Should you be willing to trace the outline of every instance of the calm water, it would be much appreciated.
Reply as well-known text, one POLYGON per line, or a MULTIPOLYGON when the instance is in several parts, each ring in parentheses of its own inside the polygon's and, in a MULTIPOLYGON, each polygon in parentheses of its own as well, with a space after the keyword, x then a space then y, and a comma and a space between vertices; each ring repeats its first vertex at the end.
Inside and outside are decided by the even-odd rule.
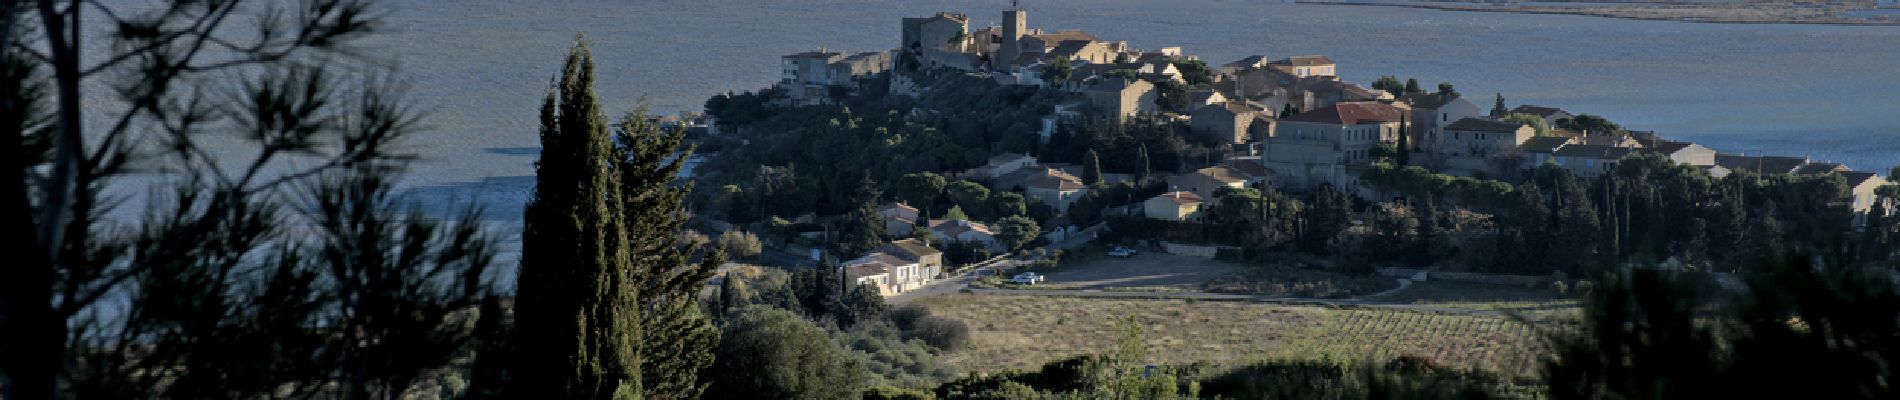
MULTIPOLYGON (((1417 78, 1428 87, 1446 80, 1487 109, 1493 93, 1502 92, 1512 105, 1529 103, 1603 115, 1634 129, 1653 130, 1729 152, 1810 156, 1879 172, 1900 161, 1900 27, 1702 24, 1563 16, 1457 12, 1377 7, 1298 5, 1261 1, 1179 0, 1058 0, 1027 2, 1032 28, 1085 30, 1141 48, 1176 46, 1216 64, 1263 52, 1273 56, 1324 54, 1337 61, 1344 79, 1365 84, 1385 74, 1417 78)), ((757 89, 777 80, 779 55, 821 48, 862 51, 896 48, 900 18, 953 10, 972 16, 974 28, 997 24, 1006 2, 829 0, 772 2, 716 0, 623 2, 578 0, 548 2, 400 0, 393 3, 388 30, 371 44, 413 79, 413 93, 433 109, 432 130, 416 143, 427 158, 409 181, 423 202, 437 206, 476 199, 503 230, 515 231, 532 182, 537 104, 577 32, 585 32, 593 44, 602 99, 629 109, 642 100, 656 111, 698 110, 709 94, 757 89)))
MULTIPOLYGON (((1141 48, 1179 46, 1216 64, 1253 54, 1326 54, 1338 62, 1343 78, 1364 84, 1383 74, 1417 78, 1428 86, 1447 80, 1483 106, 1499 91, 1513 104, 1530 103, 1604 115, 1634 129, 1654 130, 1730 152, 1804 154, 1870 171, 1900 163, 1900 73, 1900 28, 1784 25, 1720 25, 1576 17, 1208 0, 1062 0, 1027 2, 1032 28, 1085 30, 1141 48)), ((614 2, 604 1, 539 2, 414 0, 393 2, 387 34, 375 41, 415 80, 415 92, 436 110, 426 142, 428 158, 417 183, 502 188, 519 185, 531 171, 535 107, 576 32, 585 32, 595 47, 603 99, 630 107, 642 98, 656 111, 696 110, 709 94, 760 88, 776 79, 778 55, 824 47, 855 51, 895 48, 900 16, 924 16, 939 10, 966 12, 975 28, 996 24, 1005 1, 865 1, 839 0, 768 2, 715 0, 614 2)))

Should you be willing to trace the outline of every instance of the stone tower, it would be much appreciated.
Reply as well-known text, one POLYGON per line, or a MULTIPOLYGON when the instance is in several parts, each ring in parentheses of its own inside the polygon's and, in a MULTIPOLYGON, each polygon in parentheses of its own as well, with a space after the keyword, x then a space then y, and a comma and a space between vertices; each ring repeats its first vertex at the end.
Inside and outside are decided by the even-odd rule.
POLYGON ((1003 20, 1001 43, 993 62, 996 69, 1008 69, 1022 52, 1021 41, 1026 29, 1026 11, 1017 4, 1012 3, 1012 7, 1002 12, 1003 20))

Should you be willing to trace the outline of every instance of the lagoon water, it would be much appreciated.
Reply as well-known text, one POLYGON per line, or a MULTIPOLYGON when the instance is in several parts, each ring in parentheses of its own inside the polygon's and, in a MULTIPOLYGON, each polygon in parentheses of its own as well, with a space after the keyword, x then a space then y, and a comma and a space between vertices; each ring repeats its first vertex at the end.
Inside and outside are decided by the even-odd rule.
MULTIPOLYGON (((1026 0, 1031 28, 1081 29, 1140 48, 1180 46, 1216 65, 1261 52, 1275 57, 1322 53, 1337 61, 1342 78, 1364 84, 1383 74, 1417 78, 1428 87, 1447 81, 1485 108, 1500 91, 1511 104, 1537 104, 1602 115, 1633 129, 1652 130, 1728 152, 1808 156, 1845 163, 1857 169, 1884 171, 1900 159, 1900 27, 1699 24, 1570 16, 1456 12, 1379 7, 1310 5, 1230 0, 1026 0)), ((391 2, 385 31, 367 44, 398 64, 413 84, 413 93, 431 110, 431 131, 417 140, 425 159, 410 180, 425 201, 479 198, 499 222, 517 220, 532 179, 537 105, 577 32, 584 32, 593 45, 602 99, 629 109, 642 100, 658 113, 697 109, 710 94, 757 89, 777 80, 779 55, 821 48, 863 52, 896 47, 900 18, 950 10, 971 15, 973 28, 997 24, 1007 1, 942 1, 819 0, 772 2, 717 0, 603 1, 400 0, 391 2)))

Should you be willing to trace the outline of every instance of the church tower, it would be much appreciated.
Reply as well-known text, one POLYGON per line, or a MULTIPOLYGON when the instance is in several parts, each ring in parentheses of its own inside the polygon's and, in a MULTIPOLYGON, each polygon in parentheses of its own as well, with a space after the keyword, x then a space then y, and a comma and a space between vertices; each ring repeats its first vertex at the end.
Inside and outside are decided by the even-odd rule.
POLYGON ((1021 41, 1026 29, 1026 11, 1013 1, 1011 8, 1003 11, 1003 21, 1001 43, 996 56, 993 60, 993 68, 1007 70, 1022 52, 1021 41))

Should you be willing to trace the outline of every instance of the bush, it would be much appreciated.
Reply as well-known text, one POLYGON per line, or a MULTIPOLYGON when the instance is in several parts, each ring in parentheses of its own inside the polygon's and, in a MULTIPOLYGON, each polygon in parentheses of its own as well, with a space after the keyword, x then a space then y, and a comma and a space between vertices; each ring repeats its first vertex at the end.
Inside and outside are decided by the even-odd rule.
POLYGON ((932 346, 947 352, 958 350, 966 345, 970 337, 969 327, 962 321, 942 317, 928 316, 917 321, 915 328, 911 333, 913 337, 920 339, 932 346))
POLYGON ((922 306, 914 304, 910 304, 891 310, 885 314, 893 326, 899 330, 908 332, 914 330, 920 320, 930 316, 930 311, 926 308, 922 306))
POLYGON ((932 400, 936 399, 935 395, 929 392, 914 389, 885 386, 881 386, 866 391, 862 398, 865 400, 932 400))
POLYGON ((707 398, 842 398, 859 396, 865 377, 865 367, 827 339, 827 333, 789 311, 761 306, 754 306, 740 310, 724 324, 720 342, 715 349, 715 361, 708 373, 718 384, 711 387, 706 394, 707 398))

